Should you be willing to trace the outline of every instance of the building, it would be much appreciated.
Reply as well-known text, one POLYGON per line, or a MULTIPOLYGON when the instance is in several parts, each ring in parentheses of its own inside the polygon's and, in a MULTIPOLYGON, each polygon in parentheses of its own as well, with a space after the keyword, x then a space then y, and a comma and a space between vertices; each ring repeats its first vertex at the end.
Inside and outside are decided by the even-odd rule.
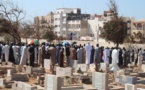
POLYGON ((88 20, 88 23, 87 27, 88 31, 88 35, 94 38, 94 41, 95 39, 98 43, 99 39, 100 31, 103 27, 105 21, 102 16, 103 15, 95 15, 93 19, 88 20))
POLYGON ((88 14, 83 14, 81 13, 81 9, 77 8, 61 8, 57 9, 54 15, 54 27, 55 25, 54 32, 58 35, 56 36, 61 36, 66 38, 70 38, 73 37, 73 39, 80 39, 78 38, 82 36, 83 35, 88 34, 86 33, 85 33, 87 29, 87 19, 91 18, 90 17, 90 15, 88 14))
POLYGON ((51 13, 47 13, 49 14, 45 16, 38 16, 34 17, 34 21, 35 31, 37 35, 36 36, 40 36, 40 38, 41 38, 43 34, 41 34, 45 32, 46 31, 42 28, 44 27, 53 26, 54 20, 54 13, 53 12, 49 12, 51 13), (38 35, 38 34, 39 34, 40 35, 38 35))
POLYGON ((131 25, 132 23, 131 28, 131 34, 133 35, 135 33, 141 32, 145 38, 145 19, 136 21, 133 19, 132 18, 132 22, 131 25))
MULTIPOLYGON (((88 34, 89 36, 94 38, 95 41, 100 42, 106 42, 104 39, 100 38, 101 30, 103 29, 104 23, 111 20, 112 18, 112 13, 109 11, 103 11, 105 12, 101 15, 96 14, 92 17, 94 18, 89 19, 88 22, 87 28, 88 30, 88 34)), ((127 25, 128 29, 127 27, 126 33, 128 34, 131 34, 132 28, 132 21, 134 18, 127 17, 123 17, 124 21, 127 25)))

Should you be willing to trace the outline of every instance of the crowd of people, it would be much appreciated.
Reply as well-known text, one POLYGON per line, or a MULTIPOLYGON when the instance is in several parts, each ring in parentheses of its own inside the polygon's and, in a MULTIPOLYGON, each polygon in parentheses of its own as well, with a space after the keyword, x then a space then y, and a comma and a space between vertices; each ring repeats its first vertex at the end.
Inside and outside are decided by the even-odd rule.
POLYGON ((141 48, 136 51, 134 50, 129 51, 124 48, 112 47, 112 48, 107 47, 105 48, 101 46, 100 48, 98 43, 96 46, 94 46, 90 45, 90 43, 82 45, 77 45, 75 44, 71 45, 67 43, 66 45, 58 44, 56 45, 43 42, 41 45, 36 45, 33 43, 27 45, 23 44, 16 44, 12 43, 9 45, 3 42, 0 42, 0 58, 2 62, 11 62, 15 64, 24 65, 29 65, 33 67, 34 67, 35 63, 34 62, 43 67, 44 67, 44 59, 50 59, 51 61, 51 69, 53 72, 54 68, 54 67, 57 63, 60 67, 69 66, 70 66, 70 60, 78 60, 78 64, 80 64, 84 63, 88 65, 94 63, 96 67, 94 68, 97 70, 99 69, 101 61, 102 62, 106 63, 106 64, 108 67, 110 63, 111 65, 122 67, 120 68, 127 67, 130 62, 130 64, 134 63, 135 66, 141 66, 143 60, 145 60, 145 49, 144 52, 141 48))

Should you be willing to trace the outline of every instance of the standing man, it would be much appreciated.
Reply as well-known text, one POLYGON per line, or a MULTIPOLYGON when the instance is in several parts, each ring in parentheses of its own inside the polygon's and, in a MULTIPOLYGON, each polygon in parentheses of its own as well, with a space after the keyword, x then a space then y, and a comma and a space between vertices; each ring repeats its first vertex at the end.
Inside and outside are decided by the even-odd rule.
POLYGON ((94 61, 95 64, 95 68, 97 72, 99 70, 100 62, 100 49, 99 44, 97 44, 95 50, 94 58, 95 62, 94 61))
POLYGON ((6 57, 4 57, 6 62, 10 61, 9 60, 9 49, 10 47, 7 43, 4 47, 3 45, 3 52, 5 56, 6 57))
POLYGON ((13 49, 13 43, 11 43, 9 50, 9 61, 13 63, 15 63, 15 61, 13 49))
POLYGON ((30 66, 34 67, 35 54, 35 49, 34 44, 31 44, 29 49, 30 55, 30 66))
POLYGON ((121 48, 118 49, 119 53, 119 67, 122 67, 123 63, 122 52, 121 48))
POLYGON ((56 57, 56 49, 54 45, 51 45, 48 51, 50 52, 50 56, 51 64, 51 69, 50 69, 52 73, 54 73, 54 69, 56 57))
POLYGON ((142 49, 140 47, 138 54, 138 63, 137 64, 139 69, 141 69, 142 61, 143 60, 142 49))
POLYGON ((110 51, 108 47, 103 51, 104 63, 106 63, 107 66, 109 66, 109 63, 110 51))
POLYGON ((92 47, 90 44, 91 43, 88 43, 85 48, 86 54, 86 64, 89 65, 90 64, 90 60, 92 47))
POLYGON ((70 48, 68 44, 65 46, 65 50, 66 58, 67 66, 69 66, 70 62, 70 48))
POLYGON ((94 61, 94 56, 95 50, 93 45, 92 47, 90 60, 90 64, 92 64, 94 61))
POLYGON ((21 54, 20 63, 18 64, 22 65, 26 65, 27 64, 28 56, 28 50, 27 46, 23 45, 25 46, 21 46, 21 54))
POLYGON ((117 46, 112 52, 112 66, 111 70, 114 71, 118 71, 119 69, 118 65, 119 61, 119 53, 117 49, 117 46))
POLYGON ((64 47, 63 49, 62 47, 59 53, 59 62, 58 60, 59 64, 58 62, 59 67, 64 67, 64 53, 63 55, 64 51, 64 47))
POLYGON ((41 61, 42 67, 44 67, 44 59, 46 54, 45 53, 45 42, 43 42, 41 48, 41 57, 42 63, 41 61))

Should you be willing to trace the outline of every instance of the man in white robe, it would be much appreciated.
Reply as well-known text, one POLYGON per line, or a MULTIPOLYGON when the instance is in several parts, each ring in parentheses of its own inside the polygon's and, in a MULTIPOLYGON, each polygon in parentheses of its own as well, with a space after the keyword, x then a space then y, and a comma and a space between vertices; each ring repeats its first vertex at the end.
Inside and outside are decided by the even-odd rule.
POLYGON ((21 49, 22 47, 22 52, 20 61, 20 65, 26 65, 27 63, 28 57, 27 53, 28 55, 28 50, 26 46, 22 46, 21 49))
POLYGON ((3 46, 3 51, 5 55, 5 61, 8 62, 9 60, 9 50, 10 46, 6 44, 7 45, 3 46))
POLYGON ((137 64, 139 69, 141 69, 143 57, 142 51, 141 47, 138 53, 138 60, 137 64))
POLYGON ((109 48, 107 48, 103 51, 103 55, 104 59, 103 57, 104 63, 108 64, 106 65, 109 66, 109 62, 110 52, 109 48))
POLYGON ((40 45, 39 47, 38 52, 38 65, 40 65, 41 67, 42 63, 42 57, 41 55, 42 51, 41 53, 42 49, 40 45))
POLYGON ((33 61, 38 63, 38 57, 37 59, 38 51, 37 46, 35 46, 34 50, 35 56, 34 58, 36 59, 33 61))
POLYGON ((92 47, 90 44, 91 43, 88 43, 85 48, 86 54, 86 64, 90 64, 90 60, 92 47))
POLYGON ((113 48, 112 55, 112 66, 111 70, 114 71, 118 71, 119 69, 118 65, 119 61, 119 53, 117 49, 117 46, 114 50, 113 48))
POLYGON ((77 50, 77 55, 78 63, 81 64, 82 64, 82 48, 80 46, 77 50))

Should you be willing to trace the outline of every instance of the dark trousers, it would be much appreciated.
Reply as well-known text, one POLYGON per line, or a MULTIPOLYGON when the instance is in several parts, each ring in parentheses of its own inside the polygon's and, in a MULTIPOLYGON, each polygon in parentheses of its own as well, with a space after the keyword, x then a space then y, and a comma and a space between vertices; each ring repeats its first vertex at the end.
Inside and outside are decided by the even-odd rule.
POLYGON ((30 66, 34 67, 34 55, 30 55, 30 66))

